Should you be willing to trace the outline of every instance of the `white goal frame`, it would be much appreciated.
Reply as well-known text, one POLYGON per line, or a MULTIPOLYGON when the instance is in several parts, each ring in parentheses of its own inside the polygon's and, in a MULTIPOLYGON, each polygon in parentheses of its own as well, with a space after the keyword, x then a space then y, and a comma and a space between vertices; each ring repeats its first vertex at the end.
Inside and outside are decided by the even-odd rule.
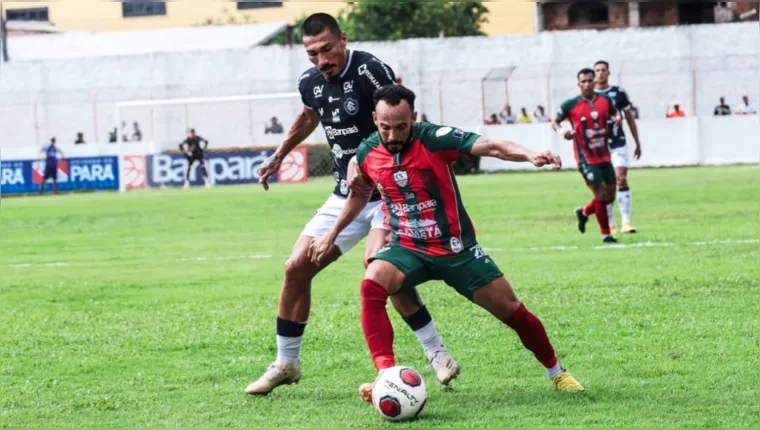
MULTIPOLYGON (((201 97, 162 99, 146 99, 118 102, 115 104, 114 113, 114 117, 117 133, 117 152, 119 172, 119 192, 127 192, 123 158, 125 154, 123 145, 124 143, 123 136, 120 129, 121 119, 121 110, 125 108, 169 106, 174 106, 179 105, 183 106, 203 104, 254 101, 288 99, 296 99, 300 101, 302 95, 298 92, 283 92, 279 93, 248 94, 244 95, 201 97)), ((155 154, 155 142, 152 142, 150 151, 155 154)))

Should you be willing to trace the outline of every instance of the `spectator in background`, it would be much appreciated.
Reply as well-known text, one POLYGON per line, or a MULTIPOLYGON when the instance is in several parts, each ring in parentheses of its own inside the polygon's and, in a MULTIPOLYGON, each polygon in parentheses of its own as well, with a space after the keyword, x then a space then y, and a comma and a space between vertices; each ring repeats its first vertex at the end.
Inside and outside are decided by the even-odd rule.
POLYGON ((545 123, 550 121, 550 116, 546 115, 544 107, 542 105, 538 105, 535 112, 534 111, 534 116, 537 122, 541 123, 545 123))
POLYGON ((59 155, 62 159, 64 155, 56 145, 56 138, 52 137, 49 145, 43 147, 40 152, 40 160, 42 159, 42 155, 45 155, 44 175, 40 185, 39 194, 43 196, 45 184, 48 179, 53 179, 54 183, 53 188, 53 193, 58 195, 57 168, 59 155))
POLYGON ((676 103, 673 106, 673 110, 667 113, 666 116, 668 118, 674 118, 685 117, 686 115, 685 111, 681 110, 680 108, 680 104, 676 103))
POLYGON ((715 107, 714 111, 714 115, 717 116, 722 116, 729 115, 731 114, 731 110, 730 106, 725 103, 725 101, 724 97, 720 97, 719 102, 721 103, 715 107))
POLYGON ((509 124, 515 124, 517 121, 517 117, 513 114, 511 110, 511 106, 507 103, 504 108, 500 113, 500 116, 502 120, 502 123, 509 124))
POLYGON ((490 117, 491 118, 486 119, 484 122, 485 125, 496 125, 500 124, 499 118, 498 117, 496 113, 492 113, 490 117))
POLYGON ((280 134, 284 133, 284 130, 282 124, 278 121, 277 117, 272 116, 271 121, 271 125, 265 128, 265 134, 271 133, 274 134, 280 134))
POLYGON ((127 129, 127 126, 125 121, 122 121, 121 128, 122 138, 124 142, 129 141, 129 137, 127 129))
POLYGON ((77 144, 84 144, 86 143, 83 137, 83 133, 82 132, 78 132, 77 134, 77 138, 74 143, 77 144))
POLYGON ((117 132, 118 132, 116 127, 115 126, 111 132, 109 132, 109 140, 108 138, 109 143, 117 143, 117 132))
POLYGON ((518 123, 527 124, 531 124, 533 119, 532 116, 528 114, 525 107, 521 107, 521 112, 517 120, 518 123))
POLYGON ((757 113, 757 111, 751 106, 748 97, 746 95, 742 97, 743 105, 737 109, 736 108, 735 114, 738 115, 752 115, 757 113))
POLYGON ((142 133, 139 127, 138 121, 137 123, 136 120, 133 124, 133 128, 132 141, 141 141, 142 139, 142 133))
POLYGON ((421 118, 419 122, 429 122, 427 117, 425 113, 422 113, 421 118))

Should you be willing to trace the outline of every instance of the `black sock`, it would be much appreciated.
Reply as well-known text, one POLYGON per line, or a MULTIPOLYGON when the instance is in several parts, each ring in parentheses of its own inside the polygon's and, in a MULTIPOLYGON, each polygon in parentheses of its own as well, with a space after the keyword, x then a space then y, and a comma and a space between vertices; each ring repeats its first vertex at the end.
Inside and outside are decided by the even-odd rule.
POLYGON ((416 331, 422 328, 431 322, 432 318, 425 306, 422 306, 418 311, 411 315, 407 317, 403 317, 404 320, 413 331, 416 331))
POLYGON ((306 322, 300 323, 287 320, 277 317, 276 327, 277 335, 284 337, 301 337, 305 331, 306 322))

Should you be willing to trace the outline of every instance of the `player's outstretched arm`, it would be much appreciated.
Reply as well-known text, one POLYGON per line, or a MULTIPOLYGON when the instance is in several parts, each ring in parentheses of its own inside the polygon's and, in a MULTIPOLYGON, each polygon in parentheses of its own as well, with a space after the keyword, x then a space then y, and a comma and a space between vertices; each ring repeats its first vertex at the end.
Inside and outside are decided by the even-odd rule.
POLYGON ((561 160, 559 156, 547 150, 539 153, 530 150, 516 143, 503 140, 491 139, 481 136, 475 142, 470 153, 477 156, 492 157, 498 158, 506 161, 523 162, 529 162, 538 167, 553 164, 557 169, 561 168, 561 160))
POLYGON ((347 178, 351 186, 347 200, 333 227, 325 236, 313 239, 310 245, 309 252, 309 256, 312 262, 320 266, 323 259, 327 256, 334 245, 339 234, 354 221, 364 208, 372 195, 374 188, 363 177, 354 158, 349 162, 347 178))
POLYGON ((304 106, 297 116, 286 137, 276 151, 267 161, 263 163, 259 170, 260 182, 265 190, 269 189, 268 182, 268 178, 279 171, 282 162, 289 153, 315 130, 319 123, 319 117, 316 112, 304 106))

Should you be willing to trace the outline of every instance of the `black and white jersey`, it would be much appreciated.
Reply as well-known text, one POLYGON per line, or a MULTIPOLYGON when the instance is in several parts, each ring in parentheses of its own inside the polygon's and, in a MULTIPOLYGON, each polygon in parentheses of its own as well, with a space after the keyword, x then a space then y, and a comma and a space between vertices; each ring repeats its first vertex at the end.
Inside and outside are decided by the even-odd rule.
MULTIPOLYGON (((605 94, 612 100, 617 110, 622 113, 632 108, 632 104, 627 93, 622 87, 616 86, 609 86, 605 89, 601 90, 595 88, 595 92, 599 94, 605 94)), ((609 145, 611 149, 623 147, 626 145, 626 138, 622 123, 620 126, 612 125, 612 137, 609 145)))
MULTIPOLYGON (((369 53, 360 51, 350 51, 347 64, 339 77, 328 80, 315 68, 311 68, 300 77, 299 88, 304 105, 318 114, 334 157, 333 174, 337 183, 334 191, 336 195, 344 197, 348 195, 347 172, 348 163, 355 154, 362 140, 377 131, 372 118, 373 107, 373 94, 378 88, 395 83, 395 75, 391 68, 369 53)), ((380 196, 375 193, 372 198, 376 200, 380 196)))

